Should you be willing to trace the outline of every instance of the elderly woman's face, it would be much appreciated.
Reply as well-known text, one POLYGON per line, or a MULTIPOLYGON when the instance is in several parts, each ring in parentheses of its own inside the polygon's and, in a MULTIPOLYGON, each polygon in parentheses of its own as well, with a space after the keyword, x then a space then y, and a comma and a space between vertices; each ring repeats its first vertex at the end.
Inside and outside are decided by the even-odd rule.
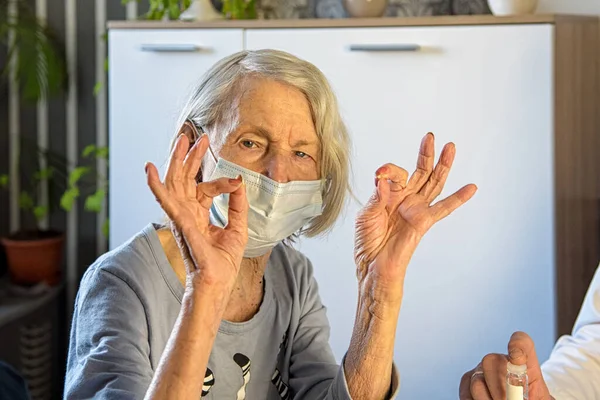
MULTIPOLYGON (((239 101, 239 122, 236 129, 225 138, 223 143, 211 144, 217 156, 264 175, 280 183, 297 180, 319 180, 320 143, 316 133, 307 99, 298 89, 275 81, 256 78, 247 81, 239 101)), ((209 179, 215 164, 210 162, 204 169, 204 180, 209 179)))

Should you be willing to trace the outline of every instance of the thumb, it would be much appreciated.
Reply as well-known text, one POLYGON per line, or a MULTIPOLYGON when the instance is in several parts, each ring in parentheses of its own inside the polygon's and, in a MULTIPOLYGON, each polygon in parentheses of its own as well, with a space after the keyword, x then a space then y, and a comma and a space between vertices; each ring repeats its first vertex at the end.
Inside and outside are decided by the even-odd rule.
POLYGON ((229 195, 228 222, 226 229, 240 233, 244 239, 244 246, 246 240, 248 229, 248 212, 249 206, 247 198, 245 183, 241 182, 238 188, 229 195))
POLYGON ((515 332, 511 337, 508 346, 508 352, 509 360, 512 364, 519 365, 527 365, 528 369, 540 369, 535 349, 535 346, 533 341, 529 335, 523 332, 515 332))
POLYGON ((517 365, 526 365, 531 392, 537 392, 538 394, 530 396, 532 398, 549 399, 549 393, 543 378, 541 369, 535 349, 534 343, 530 336, 523 332, 515 332, 511 337, 508 346, 508 358, 510 363, 517 365))

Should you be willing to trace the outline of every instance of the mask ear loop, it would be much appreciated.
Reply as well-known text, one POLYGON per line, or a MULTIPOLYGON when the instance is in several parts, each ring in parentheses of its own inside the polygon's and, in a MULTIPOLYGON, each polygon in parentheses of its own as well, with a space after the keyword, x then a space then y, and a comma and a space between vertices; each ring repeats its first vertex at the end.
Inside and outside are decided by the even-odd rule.
MULTIPOLYGON (((202 136, 206 134, 202 128, 197 126, 194 122, 188 119, 184 122, 184 126, 185 125, 192 129, 193 135, 193 143, 197 142, 202 136)), ((210 145, 209 143, 209 145, 208 150, 215 163, 218 161, 210 145)))
MULTIPOLYGON (((192 131, 193 139, 192 143, 196 143, 202 136, 206 134, 201 127, 199 127, 191 120, 187 119, 184 123, 184 127, 189 127, 192 131)), ((218 162, 209 143, 208 150, 212 157, 216 165, 216 163, 218 162)), ((196 177, 196 182, 202 182, 202 169, 200 169, 196 177)))

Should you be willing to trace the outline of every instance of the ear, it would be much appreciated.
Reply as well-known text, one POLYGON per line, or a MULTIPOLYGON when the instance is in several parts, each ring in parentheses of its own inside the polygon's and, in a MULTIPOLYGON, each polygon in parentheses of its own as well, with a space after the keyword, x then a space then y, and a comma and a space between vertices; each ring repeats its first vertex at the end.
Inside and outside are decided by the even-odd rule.
POLYGON ((196 127, 191 121, 187 120, 186 120, 181 127, 178 133, 178 136, 183 134, 184 135, 188 138, 189 144, 188 151, 198 139, 199 139, 200 135, 197 128, 196 127))

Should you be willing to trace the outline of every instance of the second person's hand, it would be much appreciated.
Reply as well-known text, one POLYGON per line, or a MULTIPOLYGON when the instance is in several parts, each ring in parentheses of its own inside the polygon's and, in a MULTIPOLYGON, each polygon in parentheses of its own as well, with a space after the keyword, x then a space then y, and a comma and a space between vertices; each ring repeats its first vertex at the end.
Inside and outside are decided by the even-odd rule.
POLYGON ((516 332, 511 336, 508 346, 508 354, 489 354, 484 357, 477 367, 463 375, 460 383, 459 394, 460 400, 506 400, 506 379, 508 362, 517 365, 527 365, 527 371, 529 383, 529 400, 554 400, 551 396, 544 380, 538 359, 535 350, 534 342, 526 333, 516 332))

